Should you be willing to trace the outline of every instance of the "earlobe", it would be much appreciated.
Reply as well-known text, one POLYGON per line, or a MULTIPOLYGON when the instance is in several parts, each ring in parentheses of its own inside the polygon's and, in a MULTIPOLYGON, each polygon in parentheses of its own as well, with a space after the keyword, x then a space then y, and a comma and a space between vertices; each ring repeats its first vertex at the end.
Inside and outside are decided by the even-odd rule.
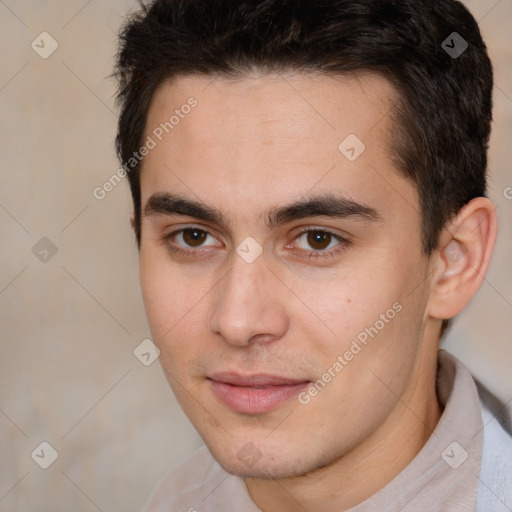
POLYGON ((442 233, 439 250, 433 256, 435 265, 439 270, 435 275, 432 285, 427 311, 429 316, 436 319, 447 319, 452 318, 461 312, 478 291, 488 270, 497 234, 498 225, 495 205, 488 199, 483 197, 474 199, 464 206, 442 233))

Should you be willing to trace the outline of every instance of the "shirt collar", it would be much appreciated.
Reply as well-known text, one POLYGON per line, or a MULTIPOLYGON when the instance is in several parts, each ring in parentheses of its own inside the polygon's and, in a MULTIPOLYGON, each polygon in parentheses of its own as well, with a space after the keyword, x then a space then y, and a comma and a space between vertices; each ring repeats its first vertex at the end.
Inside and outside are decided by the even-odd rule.
POLYGON ((437 386, 438 399, 444 408, 441 418, 430 438, 415 458, 398 476, 376 494, 355 507, 351 508, 349 512, 362 512, 396 510, 403 512, 416 512, 420 510, 449 510, 453 512, 473 510, 475 507, 482 456, 483 434, 483 423, 479 396, 473 377, 465 366, 456 358, 444 350, 439 350, 438 359, 437 386))

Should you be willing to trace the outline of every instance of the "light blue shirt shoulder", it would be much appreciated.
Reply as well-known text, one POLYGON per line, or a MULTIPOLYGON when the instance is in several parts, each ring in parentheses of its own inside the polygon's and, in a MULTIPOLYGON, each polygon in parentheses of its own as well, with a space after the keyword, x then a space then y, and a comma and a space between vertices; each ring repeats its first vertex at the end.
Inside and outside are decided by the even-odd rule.
POLYGON ((512 512, 512 418, 511 401, 506 404, 502 403, 480 383, 476 381, 481 402, 484 427, 482 462, 477 499, 476 512, 512 512))

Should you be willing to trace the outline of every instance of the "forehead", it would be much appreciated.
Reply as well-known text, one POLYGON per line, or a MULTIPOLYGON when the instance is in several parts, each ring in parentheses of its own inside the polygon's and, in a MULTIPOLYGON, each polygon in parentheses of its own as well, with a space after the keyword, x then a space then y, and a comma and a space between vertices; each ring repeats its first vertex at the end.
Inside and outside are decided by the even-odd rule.
POLYGON ((365 203, 384 204, 383 191, 386 187, 399 192, 387 197, 388 201, 409 203, 408 208, 416 204, 415 189, 394 168, 389 150, 392 131, 390 112, 396 95, 392 86, 385 78, 372 74, 352 76, 330 76, 298 73, 285 75, 255 73, 237 79, 190 76, 165 81, 154 94, 148 113, 144 138, 154 137, 155 130, 167 127, 162 139, 143 161, 141 179, 143 204, 151 194, 165 190, 199 197, 206 202, 238 205, 240 215, 263 209, 265 201, 274 204, 300 198, 313 189, 320 193, 331 192, 333 187, 350 198, 360 199, 365 203), (192 109, 183 106, 195 104, 192 109), (174 114, 172 125, 168 122, 174 114))
POLYGON ((363 133, 366 129, 375 127, 374 121, 385 118, 396 96, 395 90, 387 79, 375 74, 339 75, 327 75, 316 73, 266 74, 259 72, 253 72, 240 78, 187 76, 164 81, 154 94, 148 112, 146 128, 156 126, 175 109, 179 109, 192 97, 197 99, 199 108, 194 110, 194 114, 186 125, 199 137, 206 132, 216 132, 221 136, 230 136, 232 141, 240 143, 255 139, 252 134, 264 140, 274 140, 283 136, 303 138, 307 136, 321 138, 330 133, 335 140, 346 131, 363 133), (243 132, 237 130, 241 127, 245 128, 243 132))

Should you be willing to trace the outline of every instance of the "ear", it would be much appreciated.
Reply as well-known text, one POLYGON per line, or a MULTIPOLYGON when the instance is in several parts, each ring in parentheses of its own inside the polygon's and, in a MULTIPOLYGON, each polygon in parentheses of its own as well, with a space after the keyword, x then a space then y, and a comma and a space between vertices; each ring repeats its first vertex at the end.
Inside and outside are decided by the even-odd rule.
POLYGON ((441 235, 439 248, 433 256, 434 272, 431 288, 431 292, 427 306, 427 314, 431 317, 437 319, 446 319, 453 318, 463 310, 477 292, 483 281, 489 266, 497 235, 498 227, 496 208, 488 198, 478 197, 466 204, 444 230, 441 235))
POLYGON ((135 233, 136 230, 135 221, 135 215, 133 211, 130 217, 130 222, 132 229, 135 233))

